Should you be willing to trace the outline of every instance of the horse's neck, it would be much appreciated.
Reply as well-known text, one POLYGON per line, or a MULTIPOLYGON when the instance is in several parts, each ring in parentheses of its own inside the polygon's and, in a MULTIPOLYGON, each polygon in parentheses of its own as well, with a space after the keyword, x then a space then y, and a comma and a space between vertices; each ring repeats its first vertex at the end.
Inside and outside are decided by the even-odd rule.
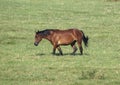
POLYGON ((46 36, 42 37, 45 39, 49 41, 53 44, 52 40, 54 32, 55 31, 50 31, 50 34, 46 36))
POLYGON ((49 41, 51 41, 51 36, 53 35, 49 34, 51 35, 44 36, 43 38, 49 41))

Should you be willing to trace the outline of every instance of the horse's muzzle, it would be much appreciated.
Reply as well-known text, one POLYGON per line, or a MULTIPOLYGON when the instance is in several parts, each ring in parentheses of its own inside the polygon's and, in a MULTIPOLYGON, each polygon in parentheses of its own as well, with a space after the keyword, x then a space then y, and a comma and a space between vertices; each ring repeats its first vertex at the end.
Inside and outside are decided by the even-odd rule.
POLYGON ((37 46, 38 46, 38 43, 35 42, 34 45, 37 46))

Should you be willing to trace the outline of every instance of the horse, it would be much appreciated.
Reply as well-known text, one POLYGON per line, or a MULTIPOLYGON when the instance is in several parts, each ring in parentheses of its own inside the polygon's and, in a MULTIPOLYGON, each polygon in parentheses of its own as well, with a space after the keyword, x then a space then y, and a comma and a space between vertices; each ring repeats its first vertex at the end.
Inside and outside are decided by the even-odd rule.
POLYGON ((80 55, 84 54, 83 53, 82 41, 83 41, 85 46, 87 47, 88 45, 88 38, 89 40, 88 36, 85 36, 84 32, 81 30, 74 28, 72 29, 63 30, 55 29, 46 29, 41 31, 37 31, 35 34, 35 40, 34 45, 37 46, 38 46, 39 42, 43 39, 48 39, 46 40, 50 41, 53 46, 53 54, 55 55, 56 50, 57 48, 60 54, 60 55, 64 55, 63 54, 62 50, 60 46, 63 45, 72 45, 70 46, 74 49, 73 50, 72 54, 75 55, 75 52, 78 50, 75 44, 77 42, 80 52, 80 55))

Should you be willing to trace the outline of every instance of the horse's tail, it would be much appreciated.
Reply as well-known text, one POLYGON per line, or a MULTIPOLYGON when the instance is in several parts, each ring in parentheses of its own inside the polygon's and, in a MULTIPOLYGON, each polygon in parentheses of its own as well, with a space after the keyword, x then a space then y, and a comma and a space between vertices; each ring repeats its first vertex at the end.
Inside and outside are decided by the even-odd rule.
POLYGON ((88 41, 89 39, 87 35, 86 37, 83 31, 82 31, 81 31, 83 34, 83 41, 85 46, 88 47, 88 41))

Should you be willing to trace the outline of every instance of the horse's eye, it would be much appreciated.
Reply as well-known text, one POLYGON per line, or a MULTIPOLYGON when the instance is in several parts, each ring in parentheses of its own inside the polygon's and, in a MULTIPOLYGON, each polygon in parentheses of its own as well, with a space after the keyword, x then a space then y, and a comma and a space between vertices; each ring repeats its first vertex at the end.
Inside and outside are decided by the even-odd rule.
POLYGON ((37 36, 34 37, 37 38, 37 36))

